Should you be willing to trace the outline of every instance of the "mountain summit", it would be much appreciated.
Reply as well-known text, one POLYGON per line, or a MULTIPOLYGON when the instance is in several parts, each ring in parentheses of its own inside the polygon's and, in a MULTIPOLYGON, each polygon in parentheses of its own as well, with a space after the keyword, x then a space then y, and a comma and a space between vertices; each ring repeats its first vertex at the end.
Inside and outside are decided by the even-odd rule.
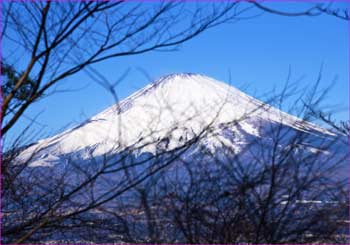
POLYGON ((249 143, 249 137, 263 137, 262 128, 267 128, 273 125, 282 125, 287 128, 316 135, 330 137, 334 134, 313 124, 304 121, 281 111, 250 96, 227 84, 203 75, 188 73, 181 73, 164 76, 143 88, 116 104, 110 107, 76 127, 57 135, 40 141, 24 151, 22 156, 28 156, 36 149, 41 149, 34 161, 34 165, 46 165, 60 161, 60 156, 79 152, 80 156, 85 158, 91 155, 98 156, 108 153, 121 151, 131 146, 139 146, 139 152, 156 152, 160 141, 165 142, 167 149, 172 150, 184 141, 189 140, 204 131, 210 131, 201 142, 212 150, 224 144, 239 151, 242 145, 249 143))

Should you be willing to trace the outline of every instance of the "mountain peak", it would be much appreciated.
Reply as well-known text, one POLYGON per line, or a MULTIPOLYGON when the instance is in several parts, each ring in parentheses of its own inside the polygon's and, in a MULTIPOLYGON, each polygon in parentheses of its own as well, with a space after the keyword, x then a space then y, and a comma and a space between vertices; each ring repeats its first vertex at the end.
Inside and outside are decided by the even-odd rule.
POLYGON ((203 75, 202 74, 194 73, 184 72, 182 73, 171 73, 163 76, 156 80, 155 83, 156 83, 168 80, 172 80, 178 78, 182 79, 198 77, 203 77, 203 75))
POLYGON ((194 79, 207 78, 204 75, 195 73, 189 73, 183 72, 185 73, 173 73, 162 76, 159 78, 153 81, 151 84, 152 87, 156 87, 162 84, 165 84, 170 82, 173 83, 177 83, 187 81, 193 81, 194 79))
POLYGON ((202 74, 190 73, 173 73, 171 74, 165 75, 155 80, 149 84, 145 87, 137 91, 129 96, 123 100, 117 105, 111 107, 110 109, 116 106, 121 108, 121 111, 125 111, 125 106, 128 107, 133 101, 137 99, 148 95, 153 92, 161 90, 164 95, 165 91, 169 96, 169 92, 173 95, 183 97, 183 94, 179 93, 182 89, 192 93, 190 90, 194 89, 195 87, 199 85, 202 87, 209 83, 218 82, 202 74))

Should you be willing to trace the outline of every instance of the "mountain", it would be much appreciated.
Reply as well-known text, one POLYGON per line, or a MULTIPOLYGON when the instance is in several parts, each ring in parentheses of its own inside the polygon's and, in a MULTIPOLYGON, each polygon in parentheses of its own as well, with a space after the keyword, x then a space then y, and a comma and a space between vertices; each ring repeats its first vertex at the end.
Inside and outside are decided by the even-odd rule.
POLYGON ((43 216, 53 230, 50 234, 44 227, 33 240, 49 243, 63 243, 67 241, 75 243, 110 243, 151 242, 153 235, 163 241, 182 243, 188 241, 185 233, 214 236, 218 244, 222 237, 238 236, 236 243, 254 242, 263 226, 263 236, 277 230, 285 241, 308 241, 303 238, 319 234, 321 238, 327 230, 339 229, 339 234, 348 234, 348 203, 348 147, 347 138, 281 111, 246 94, 231 86, 202 75, 190 74, 175 74, 163 77, 81 124, 60 134, 40 141, 24 149, 18 158, 28 164, 14 163, 7 173, 11 177, 2 182, 10 186, 3 193, 4 216, 9 227, 15 227, 18 222, 29 223, 43 216), (65 227, 61 231, 55 227, 65 227))
POLYGON ((266 137, 272 129, 282 128, 289 136, 284 138, 289 140, 293 135, 302 133, 312 136, 312 142, 320 142, 316 145, 311 144, 309 139, 298 143, 301 147, 314 152, 320 151, 325 141, 333 141, 337 135, 332 132, 288 114, 258 100, 227 84, 202 75, 187 73, 166 75, 114 105, 110 107, 76 127, 55 136, 41 140, 28 148, 21 154, 21 158, 26 159, 36 153, 32 161, 32 166, 49 166, 64 161, 66 157, 78 156, 83 159, 121 152, 127 149, 134 148, 133 154, 139 155, 146 152, 154 154, 161 148, 169 151, 200 135, 200 142, 195 144, 204 145, 206 149, 212 152, 224 146, 238 153, 248 144, 259 139, 264 139, 268 145, 270 137, 266 137))

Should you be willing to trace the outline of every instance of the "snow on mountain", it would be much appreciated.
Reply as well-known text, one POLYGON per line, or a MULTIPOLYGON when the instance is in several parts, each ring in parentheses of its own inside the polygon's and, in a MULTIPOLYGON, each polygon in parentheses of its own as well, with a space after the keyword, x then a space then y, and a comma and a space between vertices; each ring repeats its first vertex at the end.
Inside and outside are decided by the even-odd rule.
POLYGON ((60 161, 57 156, 78 152, 82 153, 82 157, 90 157, 93 148, 93 155, 98 156, 110 152, 118 152, 129 146, 144 144, 140 152, 155 152, 157 146, 153 143, 167 138, 166 147, 173 150, 180 142, 195 136, 209 125, 212 130, 212 134, 208 135, 204 141, 207 146, 213 149, 217 146, 224 143, 239 151, 241 145, 247 142, 246 134, 257 137, 261 136, 257 122, 280 124, 296 130, 329 137, 335 136, 332 132, 283 112, 256 99, 229 85, 203 75, 185 73, 165 76, 143 88, 125 99, 103 111, 80 125, 55 136, 41 140, 28 148, 20 155, 25 158, 29 156, 36 150, 41 149, 34 159, 33 166, 46 165, 60 161), (223 125, 235 125, 230 132, 224 133, 223 125), (231 132, 235 137, 227 137, 231 132))

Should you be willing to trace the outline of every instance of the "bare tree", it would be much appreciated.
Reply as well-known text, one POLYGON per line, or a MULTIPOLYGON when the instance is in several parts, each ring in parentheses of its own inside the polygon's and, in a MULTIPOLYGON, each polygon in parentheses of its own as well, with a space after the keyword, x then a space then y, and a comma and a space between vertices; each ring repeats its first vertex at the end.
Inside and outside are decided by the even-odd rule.
MULTIPOLYGON (((247 111, 241 118, 225 123, 215 124, 220 112, 198 132, 192 132, 192 136, 184 140, 175 148, 168 148, 167 141, 178 128, 168 128, 167 136, 159 138, 156 130, 150 132, 148 137, 141 138, 125 148, 117 143, 115 149, 100 157, 93 156, 96 149, 90 149, 91 157, 83 159, 78 154, 65 156, 61 163, 51 166, 31 166, 31 162, 40 161, 42 146, 25 160, 17 150, 4 155, 4 163, 11 163, 10 173, 3 175, 3 243, 42 242, 108 242, 179 243, 237 243, 242 242, 263 243, 320 242, 342 243, 346 241, 348 212, 347 178, 343 174, 348 153, 343 135, 334 134, 328 135, 312 130, 304 120, 296 120, 292 126, 277 122, 254 121, 254 113, 270 110, 268 106, 263 105, 254 111, 247 111), (224 141, 223 135, 233 140, 235 134, 244 133, 241 127, 246 122, 253 123, 262 137, 254 137, 246 133, 247 143, 239 152, 224 141), (213 151, 204 144, 208 138, 213 138, 221 144, 213 151), (153 153, 142 150, 150 146, 156 147, 157 151, 153 153)), ((302 109, 305 121, 313 113, 309 108, 316 108, 321 98, 307 98, 302 109)), ((272 99, 280 104, 288 93, 286 88, 280 95, 272 99)), ((160 108, 159 116, 165 112, 160 108)), ((218 104, 217 108, 225 106, 218 104)))
POLYGON ((334 2, 324 3, 317 3, 298 11, 289 11, 281 10, 275 7, 272 7, 268 6, 261 1, 262 2, 254 1, 249 1, 259 9, 265 12, 267 12, 273 14, 283 16, 293 17, 302 16, 308 16, 310 17, 319 16, 324 14, 336 17, 337 18, 348 21, 350 20, 350 10, 348 9, 342 9, 338 7, 334 7, 334 2))
MULTIPOLYGON (((61 164, 33 166, 40 158, 45 149, 40 146, 23 158, 23 152, 38 145, 30 145, 32 134, 29 126, 2 156, 2 243, 44 242, 175 242, 206 242, 217 243, 240 242, 299 242, 340 241, 338 228, 344 228, 344 208, 348 203, 341 180, 333 180, 331 175, 343 161, 343 153, 326 156, 322 155, 337 142, 336 138, 320 143, 320 150, 315 153, 300 149, 309 136, 300 131, 287 138, 289 130, 278 124, 269 129, 261 128, 267 136, 268 141, 253 140, 239 156, 224 144, 218 151, 219 155, 214 154, 204 147, 193 160, 196 164, 190 164, 184 156, 207 137, 216 137, 215 118, 199 131, 194 133, 175 148, 167 148, 168 137, 158 137, 157 132, 151 130, 148 136, 126 146, 117 141, 108 154, 96 157, 94 148, 86 150, 91 157, 83 159, 79 154, 62 156, 61 164), (135 157, 142 149, 151 145, 157 148, 156 154, 145 154, 135 157), (330 204, 317 205, 319 199, 334 201, 330 204), (301 205, 311 200, 315 202, 306 207, 301 205), (267 152, 266 145, 275 146, 267 152)), ((57 85, 65 79, 85 69, 96 75, 93 65, 108 59, 158 50, 170 51, 208 29, 223 23, 238 21, 250 10, 256 7, 268 12, 287 15, 254 2, 243 5, 239 2, 229 2, 222 4, 196 4, 189 6, 180 2, 142 3, 127 3, 123 1, 71 2, 63 3, 44 1, 40 2, 7 2, 3 4, 2 41, 6 48, 1 64, 3 73, 7 78, 2 86, 3 101, 1 114, 2 136, 6 136, 33 103, 57 91, 57 85)), ((348 19, 348 13, 331 12, 328 8, 317 6, 313 9, 302 12, 296 15, 317 15, 314 11, 348 19)), ((244 117, 220 126, 228 130, 238 127, 253 112, 247 112, 244 117)), ((101 83, 110 91, 118 103, 118 98, 113 84, 101 83)), ((178 128, 168 128, 169 135, 178 128)), ((311 142, 319 140, 312 137, 311 142)), ((315 108, 309 102, 308 107, 315 108)))
MULTIPOLYGON (((139 227, 144 227, 142 231, 143 242, 160 243, 212 243, 216 244, 239 243, 347 243, 349 231, 348 222, 349 218, 348 171, 347 161, 349 157, 347 148, 348 142, 345 134, 335 134, 326 136, 313 131, 296 130, 303 121, 296 121, 291 127, 284 124, 267 122, 257 120, 256 125, 260 133, 260 137, 251 137, 248 143, 239 153, 224 141, 213 151, 204 144, 197 152, 189 157, 185 155, 172 164, 171 168, 147 180, 136 189, 140 196, 134 198, 135 209, 143 210, 134 215, 134 223, 139 223, 139 227)), ((219 141, 221 133, 231 138, 239 132, 240 124, 249 119, 249 116, 236 123, 221 124, 217 136, 219 141)), ((301 109, 305 120, 314 114, 309 105, 316 108, 320 98, 306 99, 307 103, 301 109)), ((278 101, 284 101, 287 90, 285 90, 278 101)), ((141 235, 134 230, 136 238, 141 235)))
POLYGON ((156 50, 168 51, 176 49, 179 45, 195 37, 208 29, 224 23, 235 22, 245 18, 251 18, 261 14, 256 11, 247 12, 255 8, 263 11, 284 16, 317 16, 323 14, 334 16, 349 21, 349 10, 332 9, 332 5, 318 4, 296 13, 279 11, 265 6, 255 1, 245 3, 237 1, 232 2, 190 5, 178 2, 142 3, 133 3, 121 1, 112 1, 66 2, 62 3, 49 1, 31 2, 14 2, 10 1, 2 3, 3 14, 1 39, 6 48, 3 53, 2 62, 2 70, 10 71, 12 78, 5 83, 3 89, 3 98, 1 114, 2 122, 2 135, 6 135, 31 104, 55 91, 55 86, 65 79, 81 71, 86 68, 109 59, 125 56, 136 55, 156 50))
MULTIPOLYGON (((189 40, 206 30, 220 24, 236 20, 247 8, 238 9, 238 3, 199 5, 188 7, 182 3, 170 2, 163 2, 151 4, 137 3, 126 3, 122 1, 84 2, 79 3, 69 2, 61 3, 48 1, 40 2, 10 2, 3 2, 2 41, 7 48, 2 57, 2 69, 6 78, 2 87, 3 97, 1 114, 2 136, 4 137, 19 119, 25 117, 24 112, 35 102, 56 91, 55 86, 66 78, 92 65, 112 58, 140 54, 154 50, 168 51, 177 48, 180 44, 189 40)), ((158 169, 154 167, 143 175, 127 184, 116 186, 120 189, 114 190, 115 196, 105 196, 100 200, 92 200, 84 209, 76 206, 77 211, 62 215, 61 206, 83 190, 92 185, 97 178, 105 173, 122 171, 123 167, 112 168, 125 160, 126 156, 111 164, 106 160, 103 167, 89 169, 95 173, 86 171, 69 159, 70 166, 59 170, 58 178, 50 180, 51 186, 41 190, 38 186, 46 182, 50 172, 45 169, 27 170, 30 163, 43 149, 39 149, 24 161, 18 159, 18 155, 26 141, 22 141, 25 137, 21 135, 8 149, 2 160, 4 203, 3 234, 11 239, 14 234, 16 242, 20 243, 31 237, 37 230, 52 224, 52 220, 66 220, 75 213, 83 213, 108 201, 141 182, 158 169), (76 173, 79 180, 73 184, 66 180, 66 173, 71 170, 76 173), (16 210, 21 210, 21 215, 16 210)), ((31 135, 26 139, 30 141, 31 135)), ((164 161, 163 167, 167 165, 164 161)))
MULTIPOLYGON (((9 152, 5 155, 4 162, 10 162, 11 172, 4 175, 4 200, 3 235, 9 239, 21 236, 16 242, 28 240, 33 242, 51 239, 71 239, 73 235, 85 241, 105 241, 168 242, 184 241, 193 243, 198 242, 224 243, 248 241, 258 243, 263 242, 340 241, 338 230, 345 225, 337 223, 346 217, 347 197, 343 179, 332 179, 344 162, 347 154, 334 149, 344 149, 337 136, 323 139, 278 123, 268 127, 263 123, 257 126, 265 137, 251 140, 239 155, 231 147, 224 144, 213 152, 204 147, 189 161, 185 158, 187 149, 197 146, 204 136, 219 136, 210 124, 194 137, 172 150, 166 149, 165 138, 160 139, 156 137, 156 132, 150 132, 151 141, 136 142, 122 151, 118 158, 105 155, 102 161, 92 156, 95 149, 91 149, 91 158, 86 162, 67 156, 67 164, 50 167, 29 167, 30 163, 42 149, 40 149, 22 163, 20 159, 16 159, 18 151, 9 152), (159 148, 156 155, 148 154, 135 158, 133 153, 149 145, 154 145, 159 148), (248 227, 241 231, 240 226, 248 227), (173 231, 169 235, 169 226, 173 231)), ((219 126, 220 131, 233 134, 241 122, 248 119, 251 112, 247 112, 242 119, 219 126)), ((310 105, 316 105, 310 100, 303 109, 310 111, 310 105)), ((302 121, 297 121, 294 127, 299 128, 302 121)))
POLYGON ((152 4, 136 3, 126 3, 122 1, 83 2, 79 3, 71 2, 61 3, 49 1, 45 2, 13 2, 5 3, 3 7, 3 43, 9 47, 8 52, 4 53, 3 62, 7 65, 16 65, 16 71, 20 71, 13 83, 8 86, 2 104, 2 115, 3 121, 2 132, 4 136, 31 104, 46 95, 54 85, 87 67, 111 58, 140 54, 154 50, 170 50, 198 35, 208 29, 223 23, 234 21, 248 9, 248 7, 238 8, 238 2, 232 2, 221 4, 200 5, 191 7, 179 2, 164 2, 152 4), (16 97, 23 87, 27 86, 29 81, 36 81, 31 85, 26 98, 19 101, 16 97))

